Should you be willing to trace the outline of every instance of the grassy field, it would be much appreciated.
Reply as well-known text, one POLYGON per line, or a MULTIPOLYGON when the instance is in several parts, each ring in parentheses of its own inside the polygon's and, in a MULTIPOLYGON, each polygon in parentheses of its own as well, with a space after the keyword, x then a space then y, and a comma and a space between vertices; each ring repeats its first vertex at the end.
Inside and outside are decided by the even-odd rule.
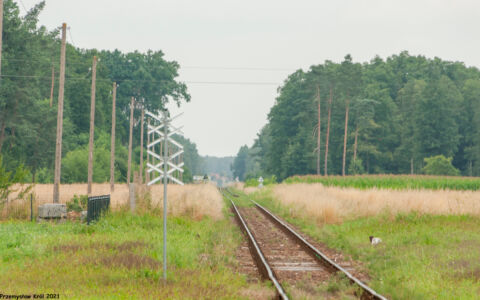
POLYGON ((326 186, 347 187, 351 187, 359 189, 368 189, 372 188, 383 189, 392 189, 399 190, 408 189, 455 190, 480 190, 480 177, 463 177, 408 175, 374 175, 342 176, 327 176, 308 175, 304 176, 295 176, 287 178, 284 183, 321 183, 326 186))
POLYGON ((0 294, 41 294, 48 293, 59 294, 62 298, 85 299, 231 299, 266 299, 272 295, 272 290, 268 285, 247 283, 246 278, 235 271, 237 262, 234 253, 242 238, 241 232, 230 219, 231 215, 226 209, 221 196, 215 200, 198 204, 181 197, 172 202, 172 213, 168 220, 168 279, 165 283, 162 278, 162 267, 163 248, 161 208, 155 206, 149 209, 139 208, 140 212, 133 215, 120 208, 91 226, 69 221, 62 224, 34 223, 19 221, 8 221, 0 223, 0 294), (201 215, 194 210, 197 205, 204 205, 213 212, 209 215, 201 215), (220 216, 216 210, 218 201, 220 201, 220 216))
MULTIPOLYGON (((363 263, 371 278, 369 285, 376 290, 391 299, 478 299, 480 295, 480 237, 480 217, 464 214, 441 214, 437 215, 417 212, 413 209, 406 213, 393 211, 373 214, 367 217, 361 216, 348 218, 331 224, 325 223, 321 217, 316 217, 314 209, 305 207, 302 203, 287 203, 280 201, 274 191, 275 187, 270 187, 250 194, 250 197, 267 207, 301 229, 313 238, 326 244, 363 263), (380 237, 384 241, 378 246, 369 245, 369 235, 380 237)), ((317 211, 320 216, 322 211, 317 211)))

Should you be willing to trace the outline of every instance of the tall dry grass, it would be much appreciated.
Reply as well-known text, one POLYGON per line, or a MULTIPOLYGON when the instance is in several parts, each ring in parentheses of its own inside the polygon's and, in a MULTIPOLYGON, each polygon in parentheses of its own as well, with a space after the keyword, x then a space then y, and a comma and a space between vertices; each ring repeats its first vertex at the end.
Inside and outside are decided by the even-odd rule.
POLYGON ((416 212, 422 214, 445 215, 460 215, 467 214, 480 216, 480 191, 474 191, 395 190, 374 189, 362 190, 350 188, 327 187, 320 184, 280 184, 273 188, 274 197, 288 207, 293 214, 304 215, 314 218, 319 223, 336 223, 353 218, 373 216, 383 213, 392 214, 416 212))
MULTIPOLYGON (((223 217, 222 209, 223 207, 223 200, 221 195, 214 185, 210 184, 200 184, 196 185, 184 185, 186 186, 172 185, 168 185, 168 209, 169 215, 180 216, 189 216, 196 219, 200 219, 204 216, 209 216, 215 219, 219 219, 223 217)), ((158 209, 163 210, 163 185, 157 185, 147 188, 143 186, 136 185, 136 198, 139 208, 158 209), (148 201, 148 205, 145 205, 145 201, 148 201)), ((111 198, 111 206, 114 210, 124 208, 129 205, 129 188, 127 184, 116 184, 114 193, 110 193, 110 184, 92 184, 92 195, 105 195, 110 194, 111 198)), ((4 218, 27 218, 30 213, 30 205, 29 201, 20 199, 5 205, 0 213, 0 217, 4 218)), ((53 184, 36 184, 32 191, 35 199, 34 206, 34 212, 39 205, 47 203, 52 203, 53 195, 53 184)), ((76 195, 87 195, 87 184, 64 184, 60 186, 60 203, 65 203, 69 201, 76 195)), ((12 194, 12 199, 16 196, 12 194)))
POLYGON ((245 184, 242 182, 236 182, 231 186, 234 188, 243 192, 247 194, 247 195, 257 191, 260 189, 257 187, 245 187, 245 184))

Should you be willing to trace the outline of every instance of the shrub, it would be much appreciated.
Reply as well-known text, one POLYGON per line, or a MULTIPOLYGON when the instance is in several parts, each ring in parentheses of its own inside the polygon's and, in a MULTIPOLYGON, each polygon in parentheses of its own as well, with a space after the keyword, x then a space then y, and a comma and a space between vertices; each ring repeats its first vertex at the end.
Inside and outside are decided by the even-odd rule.
POLYGON ((67 211, 71 211, 80 212, 84 210, 86 210, 88 202, 88 196, 86 195, 79 195, 81 196, 74 195, 74 196, 71 200, 66 203, 67 205, 67 211))
POLYGON ((461 172, 453 166, 451 162, 453 158, 451 157, 447 158, 442 155, 438 155, 433 157, 425 158, 424 160, 426 164, 422 170, 425 174, 430 175, 441 175, 458 176, 461 172))

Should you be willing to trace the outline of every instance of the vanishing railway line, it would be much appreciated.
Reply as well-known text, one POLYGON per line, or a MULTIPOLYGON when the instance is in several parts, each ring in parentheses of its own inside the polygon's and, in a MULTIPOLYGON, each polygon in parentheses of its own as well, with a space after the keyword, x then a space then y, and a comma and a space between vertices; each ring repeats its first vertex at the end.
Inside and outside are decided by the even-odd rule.
POLYGON ((289 299, 282 284, 287 283, 291 291, 306 289, 314 289, 318 284, 326 281, 336 273, 343 273, 351 282, 359 287, 362 291, 359 297, 363 299, 387 299, 377 293, 355 277, 347 270, 329 258, 288 225, 259 204, 251 200, 255 207, 237 207, 230 196, 236 196, 227 189, 222 190, 225 197, 230 200, 234 214, 242 230, 247 236, 250 252, 262 277, 271 281, 275 287, 279 299, 289 299))

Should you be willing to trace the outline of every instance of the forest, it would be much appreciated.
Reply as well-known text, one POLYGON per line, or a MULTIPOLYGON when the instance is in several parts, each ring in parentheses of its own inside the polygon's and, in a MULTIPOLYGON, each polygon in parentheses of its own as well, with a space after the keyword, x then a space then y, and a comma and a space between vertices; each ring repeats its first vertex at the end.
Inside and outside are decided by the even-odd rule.
POLYGON ((330 175, 381 174, 425 174, 425 163, 433 160, 445 162, 452 165, 453 175, 480 176, 480 71, 474 67, 467 67, 464 63, 447 61, 437 58, 430 59, 420 55, 414 56, 405 51, 384 59, 377 56, 367 63, 356 63, 349 54, 339 64, 328 60, 322 64, 312 65, 308 71, 298 70, 290 75, 278 89, 278 96, 268 115, 268 122, 260 131, 253 145, 241 147, 232 166, 234 175, 242 179, 274 175, 279 181, 293 175, 313 174, 330 175))
MULTIPOLYGON (((177 81, 179 65, 176 61, 166 61, 161 51, 123 53, 117 50, 111 51, 92 49, 81 49, 72 44, 71 33, 67 36, 62 165, 61 181, 65 183, 86 182, 87 176, 90 105, 93 55, 98 57, 96 82, 95 141, 93 182, 108 182, 110 169, 110 147, 113 83, 117 83, 116 116, 116 150, 115 173, 116 181, 125 182, 127 174, 130 98, 134 97, 137 104, 142 104, 147 110, 162 110, 169 101, 180 105, 191 100, 185 83, 177 81)), ((12 171, 22 164, 28 169, 32 181, 42 183, 53 183, 57 113, 58 81, 60 58, 60 28, 50 31, 38 24, 38 17, 46 3, 42 1, 21 17, 18 5, 11 0, 4 0, 3 39, 0 85, 0 153, 3 158, 4 169, 12 171)), ((185 148, 184 160, 186 166, 184 179, 188 182, 192 174, 202 173, 202 162, 195 144, 185 137, 176 136, 185 148)), ((137 107, 134 114, 133 149, 133 170, 139 170, 140 154, 140 122, 141 110, 137 107)))

